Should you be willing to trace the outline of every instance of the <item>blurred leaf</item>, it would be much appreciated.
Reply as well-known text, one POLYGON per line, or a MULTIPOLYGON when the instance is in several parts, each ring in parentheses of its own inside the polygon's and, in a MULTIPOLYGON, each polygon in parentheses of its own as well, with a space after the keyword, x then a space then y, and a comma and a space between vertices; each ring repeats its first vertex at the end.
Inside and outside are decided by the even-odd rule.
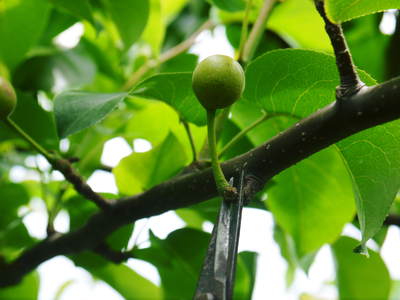
POLYGON ((332 48, 328 36, 325 31, 323 21, 315 8, 313 1, 305 0, 286 0, 274 9, 268 22, 268 27, 284 37, 288 36, 293 39, 302 47, 332 52, 332 48))
POLYGON ((73 15, 79 18, 85 19, 94 24, 91 8, 90 0, 50 0, 54 5, 63 9, 67 11, 73 15))
POLYGON ((59 34, 67 29, 76 23, 76 22, 80 20, 72 15, 63 13, 56 9, 52 9, 48 20, 46 28, 44 30, 40 40, 40 44, 51 46, 54 38, 59 34))
POLYGON ((13 259, 21 249, 29 246, 32 244, 32 240, 29 235, 20 217, 18 215, 18 208, 29 203, 29 195, 26 190, 22 185, 10 183, 0 183, 0 193, 1 197, 0 206, 0 259, 2 257, 8 260, 13 259))
POLYGON ((161 4, 163 0, 150 0, 150 13, 147 24, 142 36, 142 40, 143 40, 149 44, 152 50, 152 55, 157 57, 160 51, 165 34, 165 24, 163 23, 162 12, 162 4, 161 4))
POLYGON ((223 10, 224 10, 232 12, 243 10, 245 9, 246 5, 246 1, 244 0, 207 0, 219 8, 223 10))
POLYGON ((391 282, 388 270, 384 262, 378 253, 377 253, 369 249, 370 258, 351 252, 357 245, 357 241, 348 237, 341 237, 332 247, 334 257, 336 261, 336 272, 339 295, 340 299, 364 300, 387 299, 389 295, 391 282))
POLYGON ((161 278, 161 282, 164 289, 164 299, 182 300, 191 299, 194 293, 207 247, 208 242, 210 235, 204 232, 187 228, 183 228, 170 233, 164 241, 151 234, 151 247, 144 249, 136 249, 134 252, 135 258, 142 259, 151 263, 157 267, 161 278))
POLYGON ((325 0, 325 5, 327 13, 330 19, 334 22, 339 23, 353 19, 359 17, 389 9, 400 8, 400 0, 390 0, 370 1, 348 0, 325 0))
POLYGON ((127 49, 140 37, 147 24, 149 15, 149 0, 104 0, 106 7, 110 14, 113 21, 117 28, 122 40, 124 44, 127 49))
POLYGON ((202 126, 206 124, 206 113, 204 109, 196 98, 192 89, 192 73, 165 73, 161 74, 155 75, 147 79, 135 87, 130 93, 132 95, 159 100, 171 105, 180 115, 183 119, 199 126, 202 126))
MULTIPOLYGON (((20 127, 44 147, 52 149, 58 149, 58 139, 53 114, 42 109, 35 98, 28 94, 18 92, 18 101, 16 109, 11 116, 11 119, 17 123, 20 127)), ((7 126, 3 125, 5 123, 1 123, 0 128, 0 139, 20 138, 20 136, 18 135, 7 126)))
MULTIPOLYGON (((244 97, 250 101, 257 103, 268 112, 284 112, 300 117, 305 117, 335 99, 334 93, 338 78, 335 62, 333 57, 321 53, 303 50, 276 50, 263 55, 250 64, 246 72, 246 78, 247 84, 244 97)), ((398 159, 400 152, 400 132, 398 123, 394 122, 369 129, 338 143, 337 147, 344 160, 352 179, 361 227, 363 233, 362 244, 378 232, 394 198, 400 186, 400 163, 398 159)), ((363 81, 370 85, 375 83, 366 73, 359 71, 363 81)), ((306 142, 308 134, 304 131, 306 142)))
POLYGON ((257 265, 258 253, 254 252, 247 251, 243 252, 239 252, 238 258, 245 267, 247 271, 249 278, 249 282, 247 287, 248 291, 248 294, 244 296, 246 297, 236 299, 252 299, 252 295, 256 278, 257 270, 257 265))
POLYGON ((275 242, 279 245, 281 257, 285 259, 287 264, 286 275, 286 283, 287 287, 291 286, 295 278, 295 274, 297 267, 297 257, 295 247, 293 240, 290 235, 289 235, 277 224, 275 224, 274 227, 273 235, 275 242))
POLYGON ((396 300, 400 298, 400 281, 398 280, 393 280, 392 283, 392 287, 390 295, 389 300, 396 300))
MULTIPOLYGON (((134 249, 134 256, 149 262, 156 266, 159 272, 164 290, 164 299, 184 300, 192 298, 198 281, 201 269, 210 237, 209 234, 198 230, 187 228, 183 228, 170 233, 166 239, 162 240, 158 238, 151 233, 151 247, 143 249, 134 249)), ((239 254, 236 282, 237 287, 234 299, 250 299, 242 296, 249 296, 251 284, 251 277, 250 273, 255 270, 246 269, 246 265, 239 254)))
POLYGON ((371 15, 365 17, 353 20, 347 24, 349 28, 345 28, 346 38, 352 53, 353 58, 356 65, 367 72, 379 82, 383 82, 385 79, 385 68, 383 67, 388 61, 388 48, 391 37, 382 33, 379 28, 379 23, 382 18, 378 15, 371 15), (374 59, 371 59, 371 53, 374 53, 374 59))
POLYGON ((0 289, 0 300, 12 300, 33 299, 38 299, 39 295, 39 274, 36 272, 32 272, 24 277, 21 283, 15 286, 0 289))
POLYGON ((75 264, 84 268, 97 278, 105 282, 109 285, 125 298, 131 300, 145 300, 150 299, 155 300, 162 299, 162 293, 161 289, 151 282, 138 274, 133 270, 124 264, 118 265, 113 264, 100 257, 90 253, 84 253, 72 257, 75 264))
POLYGON ((160 72, 165 73, 190 72, 193 72, 197 64, 198 58, 196 55, 188 53, 183 53, 167 61, 161 65, 160 72))
POLYGON ((58 95, 55 99, 54 110, 56 118, 58 133, 61 138, 67 137, 69 135, 91 126, 100 121, 116 108, 117 105, 126 97, 126 93, 101 94, 84 92, 74 92, 65 92, 58 95))
POLYGON ((64 51, 59 51, 52 54, 46 55, 35 56, 27 60, 17 68, 14 78, 15 85, 23 90, 34 91, 41 90, 59 92, 66 89, 77 88, 81 87, 93 81, 96 71, 96 66, 86 50, 79 46, 72 49, 64 51))
MULTIPOLYGON (((269 29, 280 35, 285 41, 293 47, 300 47, 326 51, 327 52, 332 52, 332 48, 328 37, 324 29, 324 24, 322 19, 319 15, 314 6, 313 1, 307 0, 285 0, 274 7, 271 13, 266 26, 269 29)), ((241 22, 244 16, 244 12, 234 12, 234 13, 221 10, 217 12, 220 20, 225 23, 230 23, 241 22)), ((258 14, 258 6, 255 6, 250 15, 250 21, 254 23, 258 14)))
POLYGON ((98 70, 114 80, 118 80, 122 84, 123 80, 122 75, 116 68, 114 63, 107 52, 104 52, 104 49, 101 48, 99 44, 94 42, 87 38, 83 37, 80 42, 80 46, 82 46, 96 63, 98 70))
POLYGON ((268 191, 268 207, 273 213, 278 223, 293 237, 297 254, 301 258, 306 254, 314 252, 325 243, 332 243, 340 234, 345 224, 353 219, 355 209, 352 197, 351 182, 336 150, 331 148, 322 151, 293 166, 274 177, 277 183, 268 191))
POLYGON ((46 25, 50 10, 50 6, 47 0, 4 0, 1 2, 0 15, 0 45, 0 60, 4 62, 12 71, 21 61, 25 55, 37 42, 46 25))
POLYGON ((124 194, 135 194, 147 189, 156 184, 160 183, 174 175, 184 166, 187 161, 183 148, 177 139, 173 134, 169 134, 162 143, 150 151, 142 153, 133 153, 121 160, 119 164, 113 170, 119 191, 124 194))
POLYGON ((187 4, 188 0, 163 0, 161 3, 162 11, 164 19, 168 24, 184 7, 187 4))

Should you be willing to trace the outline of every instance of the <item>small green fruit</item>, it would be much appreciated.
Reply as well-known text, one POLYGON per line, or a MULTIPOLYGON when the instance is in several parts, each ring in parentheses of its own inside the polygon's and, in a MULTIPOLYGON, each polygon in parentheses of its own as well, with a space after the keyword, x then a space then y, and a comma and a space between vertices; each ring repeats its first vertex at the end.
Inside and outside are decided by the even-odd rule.
POLYGON ((192 86, 197 98, 204 107, 208 110, 214 110, 227 107, 239 99, 243 91, 245 83, 245 79, 244 72, 240 64, 230 57, 223 55, 213 55, 200 62, 194 71, 192 79, 192 86))
POLYGON ((12 86, 5 78, 1 77, 0 78, 0 119, 6 119, 13 111, 16 105, 17 101, 16 95, 14 90, 12 86))

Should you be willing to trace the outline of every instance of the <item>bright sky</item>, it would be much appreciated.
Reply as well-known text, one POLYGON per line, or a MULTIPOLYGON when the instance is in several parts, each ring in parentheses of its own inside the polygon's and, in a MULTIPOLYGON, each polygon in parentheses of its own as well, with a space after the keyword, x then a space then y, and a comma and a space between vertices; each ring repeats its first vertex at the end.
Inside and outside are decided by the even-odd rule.
MULTIPOLYGON (((259 252, 258 270, 253 300, 274 299, 297 300, 300 294, 306 292, 327 299, 334 299, 337 295, 336 288, 328 283, 334 281, 334 267, 329 248, 325 246, 319 253, 307 276, 301 271, 297 271, 295 283, 287 290, 285 281, 286 263, 282 258, 278 247, 273 238, 273 221, 270 213, 258 210, 246 208, 243 213, 241 236, 239 251, 247 250, 259 252)), ((72 282, 62 295, 61 300, 92 300, 118 300, 123 298, 106 284, 95 280, 83 269, 75 267, 71 261, 64 257, 56 257, 42 264, 39 268, 41 283, 39 300, 52 300, 55 294, 61 285, 68 281, 72 282)), ((162 215, 145 220, 140 220, 136 223, 135 230, 132 240, 138 239, 138 243, 147 241, 149 228, 160 238, 165 238, 170 232, 184 226, 183 222, 172 212, 168 212, 162 215)), ((234 52, 225 37, 223 27, 217 27, 212 34, 210 30, 200 35, 197 44, 192 47, 190 51, 199 55, 201 60, 212 54, 222 54, 233 56, 234 52)), ((133 151, 144 152, 151 149, 151 145, 148 141, 141 139, 133 140, 131 146, 121 138, 114 138, 106 143, 102 157, 102 162, 107 165, 113 166, 117 165, 120 159, 128 155, 133 151)), ((391 275, 396 279, 400 279, 400 269, 396 262, 400 261, 400 252, 395 250, 400 248, 400 230, 396 227, 390 227, 385 244, 381 253, 390 270, 391 275)), ((42 238, 46 237, 46 223, 47 217, 45 207, 41 199, 32 199, 32 205, 33 211, 23 219, 33 237, 42 238)), ((89 184, 98 192, 118 192, 113 177, 109 172, 97 171, 88 179, 89 184)), ((160 280, 157 270, 152 265, 138 260, 130 259, 126 264, 158 285, 160 280)), ((72 47, 76 45, 83 30, 81 24, 76 24, 56 38, 56 42, 65 47, 72 47)), ((36 174, 21 167, 13 167, 10 176, 12 180, 17 182, 30 178, 38 179, 36 174)), ((56 219, 55 224, 56 230, 63 232, 68 231, 69 221, 67 213, 61 212, 56 219)), ((394 24, 393 12, 385 15, 380 29, 388 35, 393 32, 394 24)), ((348 224, 343 232, 347 235, 359 238, 359 231, 348 224)), ((40 157, 37 162, 43 168, 47 168, 48 164, 40 157)), ((30 158, 26 163, 35 164, 37 160, 30 158)), ((210 232, 213 227, 208 224, 207 228, 210 232)), ((60 178, 60 174, 55 173, 56 178, 60 178)), ((63 142, 65 148, 69 143, 63 142)))

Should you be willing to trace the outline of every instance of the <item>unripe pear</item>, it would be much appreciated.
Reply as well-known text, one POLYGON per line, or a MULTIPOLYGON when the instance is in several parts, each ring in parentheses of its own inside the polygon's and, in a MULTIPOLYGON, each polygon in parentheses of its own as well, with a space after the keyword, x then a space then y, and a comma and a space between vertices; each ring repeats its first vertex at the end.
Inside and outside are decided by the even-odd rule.
POLYGON ((11 84, 5 78, 1 77, 0 78, 0 119, 6 119, 13 111, 16 106, 17 100, 17 98, 14 90, 11 84))
POLYGON ((243 91, 245 83, 245 79, 244 72, 240 64, 230 57, 223 55, 213 55, 200 62, 194 71, 192 79, 192 85, 195 95, 203 106, 208 110, 214 110, 227 107, 239 99, 243 91))

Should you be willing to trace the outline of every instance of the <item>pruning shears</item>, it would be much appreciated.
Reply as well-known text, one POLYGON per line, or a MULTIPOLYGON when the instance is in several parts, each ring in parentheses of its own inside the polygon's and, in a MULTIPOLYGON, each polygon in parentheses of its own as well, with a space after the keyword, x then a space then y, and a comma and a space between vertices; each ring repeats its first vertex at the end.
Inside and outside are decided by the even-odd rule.
MULTIPOLYGON (((230 201, 223 200, 220 209, 217 221, 214 227, 198 283, 195 295, 193 300, 228 300, 232 299, 237 257, 241 220, 242 210, 244 203, 244 185, 245 169, 243 168, 236 186, 237 190, 237 198, 230 201)), ((233 187, 233 177, 228 183, 233 187)))

